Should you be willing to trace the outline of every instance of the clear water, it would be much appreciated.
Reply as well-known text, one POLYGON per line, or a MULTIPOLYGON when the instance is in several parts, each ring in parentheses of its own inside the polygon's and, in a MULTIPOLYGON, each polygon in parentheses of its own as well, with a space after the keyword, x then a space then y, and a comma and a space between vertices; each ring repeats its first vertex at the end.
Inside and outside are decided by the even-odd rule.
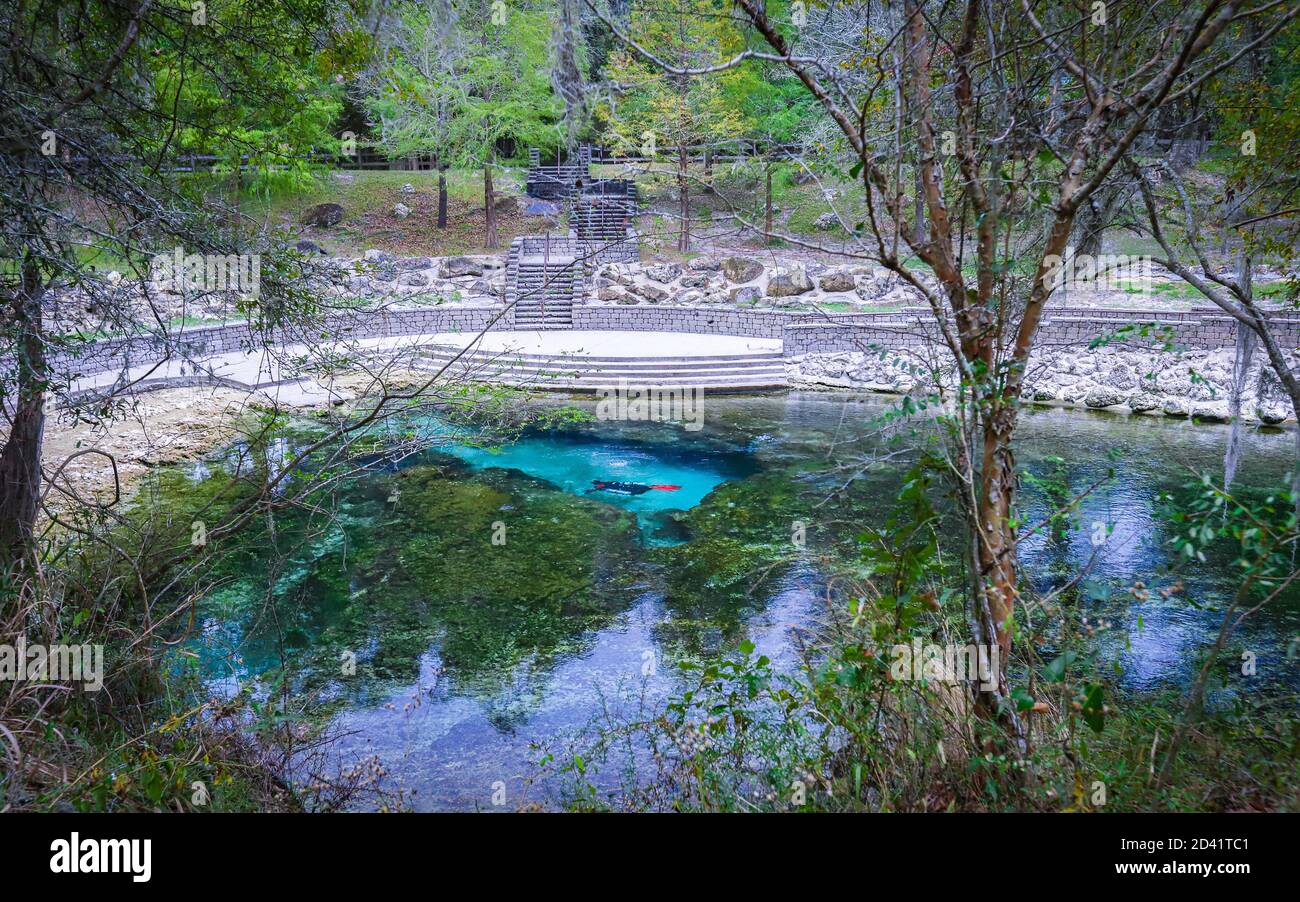
MULTIPOLYGON (((881 399, 797 393, 782 396, 708 400, 702 432, 648 423, 598 423, 525 438, 497 452, 464 447, 405 461, 400 472, 376 472, 342 487, 335 521, 318 532, 282 522, 274 539, 257 534, 223 586, 205 601, 202 638, 194 644, 211 684, 229 689, 285 662, 302 689, 322 701, 343 738, 336 751, 342 760, 376 754, 416 809, 488 809, 503 786, 511 811, 526 799, 554 804, 555 782, 530 783, 543 747, 611 712, 629 713, 678 689, 675 662, 730 650, 747 637, 783 667, 797 663, 795 630, 814 629, 825 595, 817 557, 850 547, 862 521, 884 518, 903 469, 886 465, 865 474, 845 501, 815 506, 847 477, 834 467, 880 447, 871 418, 885 406, 881 399), (678 484, 681 490, 628 497, 586 492, 594 479, 678 484), (795 518, 808 522, 808 549, 794 553, 788 538, 795 518), (338 660, 353 653, 360 665, 356 676, 340 676, 338 660), (506 524, 506 545, 490 542, 495 523, 506 524)), ((1235 588, 1228 548, 1186 573, 1187 594, 1138 602, 1126 591, 1135 579, 1156 581, 1169 556, 1155 498, 1221 466, 1226 428, 1159 419, 1049 410, 1026 413, 1019 435, 1018 460, 1029 472, 1046 473, 1060 456, 1072 491, 1079 492, 1114 468, 1117 475, 1083 500, 1078 518, 1061 541, 1042 533, 1023 542, 1022 555, 1029 576, 1042 591, 1058 586, 1092 562, 1078 602, 1080 615, 1112 619, 1116 626, 1097 641, 1098 654, 1130 692, 1185 685, 1218 624, 1216 608, 1235 588), (1095 558, 1090 536, 1095 521, 1111 524, 1113 536, 1095 558)), ((1293 593, 1249 621, 1232 649, 1258 655, 1257 687, 1293 690, 1298 679, 1287 649, 1300 631, 1300 600, 1293 593)), ((1277 430, 1247 433, 1237 486, 1260 493, 1282 485, 1290 463, 1293 437, 1277 430)), ((1031 523, 1047 512, 1046 502, 1027 486, 1022 497, 1031 523)), ((1230 662, 1223 668, 1230 692, 1242 683, 1230 662)), ((221 478, 211 466, 193 478, 221 478)))
POLYGON ((636 513, 649 544, 671 544, 679 540, 657 529, 655 515, 696 507, 717 485, 729 479, 743 478, 755 470, 751 457, 744 452, 720 453, 683 449, 673 445, 636 443, 596 437, 569 436, 532 435, 498 448, 487 449, 470 445, 449 446, 448 451, 477 469, 495 468, 516 470, 544 480, 566 492, 587 495, 636 513), (593 489, 595 481, 675 486, 634 495, 593 489))

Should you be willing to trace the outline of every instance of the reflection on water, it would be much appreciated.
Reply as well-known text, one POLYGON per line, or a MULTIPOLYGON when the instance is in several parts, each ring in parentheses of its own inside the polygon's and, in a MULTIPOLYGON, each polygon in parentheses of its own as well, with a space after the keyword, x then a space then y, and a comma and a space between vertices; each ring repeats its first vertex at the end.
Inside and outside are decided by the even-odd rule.
MULTIPOLYGON (((1021 465, 1042 471, 1050 455, 1063 457, 1072 495, 1103 479, 1105 483, 1081 502, 1077 519, 1064 544, 1051 542, 1043 532, 1022 543, 1021 557, 1040 591, 1058 587, 1091 561, 1090 577, 1083 585, 1087 616, 1110 618, 1116 628, 1101 635, 1100 656, 1121 664, 1123 684, 1134 690, 1187 683, 1199 665, 1199 657, 1221 621, 1220 606, 1238 586, 1231 568, 1235 548, 1227 546, 1206 549, 1207 561, 1185 571, 1188 593, 1164 599, 1155 591, 1138 603, 1128 590, 1136 579, 1151 583, 1169 559, 1168 534, 1156 511, 1159 492, 1177 492, 1200 472, 1221 472, 1227 428, 1159 418, 1079 414, 1054 409, 1028 414, 1019 442, 1021 465), (1091 530, 1099 521, 1110 526, 1112 533, 1100 550, 1091 546, 1091 530)), ((1287 657, 1288 643, 1300 633, 1300 596, 1293 592, 1241 625, 1230 650, 1248 649, 1257 656, 1256 684, 1296 684, 1297 668, 1287 657)), ((1244 467, 1234 483, 1234 491, 1263 495, 1284 488, 1295 439, 1285 432, 1250 431, 1245 435, 1244 467)), ((1026 492, 1027 519, 1034 523, 1047 512, 1043 497, 1026 492)))
MULTIPOLYGON (((345 733, 340 755, 379 754, 395 782, 414 794, 416 808, 490 808, 494 783, 505 782, 509 808, 516 807, 540 753, 533 745, 584 726, 604 710, 660 700, 676 688, 678 660, 732 650, 745 637, 785 668, 797 664, 795 630, 813 630, 825 593, 815 562, 825 550, 850 548, 861 523, 883 515, 898 487, 899 469, 873 470, 843 502, 816 506, 846 475, 827 468, 877 446, 870 417, 884 406, 879 399, 793 393, 789 396, 708 400, 703 432, 647 423, 593 423, 526 438, 497 452, 468 447, 406 460, 399 471, 374 472, 343 487, 335 519, 319 532, 292 520, 250 541, 246 555, 205 603, 199 655, 212 684, 228 689, 287 660, 301 689, 326 703, 345 733), (680 490, 625 497, 587 492, 593 479, 675 484, 680 490), (807 551, 792 551, 789 526, 798 518, 809 523, 807 551), (355 654, 357 675, 340 676, 338 661, 355 654), (492 540, 503 524, 504 545, 492 540)), ((1061 586, 1092 561, 1077 602, 1081 616, 1110 618, 1117 626, 1098 641, 1099 656, 1120 665, 1120 683, 1135 690, 1184 683, 1219 621, 1214 607, 1233 590, 1229 548, 1215 552, 1187 576, 1188 595, 1137 601, 1126 591, 1135 579, 1156 580, 1168 553, 1155 499, 1188 483, 1194 471, 1219 468, 1227 429, 1165 420, 1058 411, 1027 412, 1019 435, 1018 460, 1032 474, 1058 473, 1076 495, 1098 482, 1063 535, 1040 532, 1024 540, 1021 553, 1030 577, 1042 592, 1061 586), (1098 550, 1090 539, 1099 521, 1112 531, 1098 550)), ((1237 645, 1257 653, 1261 683, 1295 685, 1286 643, 1300 631, 1300 607, 1294 594, 1246 623, 1237 645)), ((1291 455, 1291 437, 1278 432, 1250 432, 1237 485, 1262 491, 1281 485, 1291 455)), ((1023 502, 1031 524, 1049 510, 1040 492, 1027 485, 1023 502)), ((529 788, 531 799, 552 801, 553 786, 529 788)), ((268 466, 281 466, 287 447, 275 445, 268 466)))

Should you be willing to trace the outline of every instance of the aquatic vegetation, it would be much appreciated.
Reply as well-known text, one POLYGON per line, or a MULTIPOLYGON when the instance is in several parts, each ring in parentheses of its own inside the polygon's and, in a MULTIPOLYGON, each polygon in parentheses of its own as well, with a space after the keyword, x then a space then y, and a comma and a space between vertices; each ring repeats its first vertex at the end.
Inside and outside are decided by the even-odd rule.
POLYGON ((538 480, 494 470, 473 474, 458 462, 441 459, 352 487, 327 530, 315 534, 306 518, 281 517, 276 540, 294 552, 286 557, 262 536, 246 536, 239 566, 246 575, 210 597, 204 612, 221 624, 222 648, 239 647, 239 671, 250 677, 286 665, 298 674, 299 688, 330 696, 340 687, 340 659, 348 653, 355 658, 355 678, 341 682, 358 701, 371 695, 379 685, 415 679, 422 659, 434 647, 443 677, 453 686, 487 696, 510 686, 521 663, 544 673, 552 659, 619 609, 622 568, 637 540, 633 516, 610 505, 560 492, 538 480), (264 615, 267 602, 274 604, 274 618, 264 615), (382 535, 401 541, 376 541, 382 535))

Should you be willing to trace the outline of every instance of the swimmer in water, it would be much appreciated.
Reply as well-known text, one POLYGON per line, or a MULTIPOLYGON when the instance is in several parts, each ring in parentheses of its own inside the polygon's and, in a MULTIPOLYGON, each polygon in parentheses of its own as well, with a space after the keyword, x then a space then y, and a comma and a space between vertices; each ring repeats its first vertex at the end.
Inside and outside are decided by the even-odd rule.
POLYGON ((605 491, 616 494, 635 496, 644 494, 652 490, 673 491, 679 490, 681 486, 671 485, 651 485, 639 483, 593 480, 593 488, 587 492, 605 491))

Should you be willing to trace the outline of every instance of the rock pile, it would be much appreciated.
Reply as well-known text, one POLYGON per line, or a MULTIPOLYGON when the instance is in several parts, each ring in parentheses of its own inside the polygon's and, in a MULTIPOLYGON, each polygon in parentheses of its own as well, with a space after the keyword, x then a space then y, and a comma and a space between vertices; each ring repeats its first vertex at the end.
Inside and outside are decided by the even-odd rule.
MULTIPOLYGON (((1032 354, 1022 395, 1025 402, 1101 409, 1223 422, 1228 420, 1234 349, 1177 352, 1104 347, 1096 349, 1043 349, 1032 354)), ((893 353, 882 354, 865 351, 807 355, 789 362, 789 375, 793 384, 828 386, 895 393, 930 392, 937 381, 952 384, 952 367, 913 354, 893 353)), ((1257 355, 1246 379, 1242 399, 1242 419, 1270 424, 1280 423, 1293 415, 1288 397, 1267 362, 1257 355)), ((1300 368, 1300 353, 1289 357, 1292 368, 1300 368)))
POLYGON ((675 262, 641 263, 611 263, 599 268, 590 284, 594 301, 628 305, 731 305, 747 308, 812 309, 823 304, 847 305, 854 308, 873 309, 914 305, 924 300, 914 288, 899 284, 895 276, 882 269, 865 266, 829 266, 799 263, 769 268, 755 258, 735 256, 720 257, 701 256, 690 259, 685 266, 675 262))
POLYGON ((503 296, 505 272, 504 261, 496 255, 462 256, 436 258, 425 256, 399 257, 384 251, 368 249, 361 261, 341 261, 345 279, 335 289, 336 293, 359 297, 425 294, 436 294, 447 300, 464 300, 475 297, 499 300, 503 296))
MULTIPOLYGON (((445 257, 399 256, 372 248, 358 260, 330 256, 315 242, 301 238, 294 247, 302 257, 304 285, 323 296, 354 298, 361 302, 405 300, 426 304, 432 299, 439 303, 499 301, 504 295, 504 259, 495 255, 445 257)), ((110 272, 81 286, 47 292, 45 302, 48 320, 60 330, 88 332, 114 332, 133 317, 145 322, 185 320, 189 322, 223 322, 238 312, 241 296, 237 291, 179 291, 169 285, 154 284, 149 278, 110 272)))

